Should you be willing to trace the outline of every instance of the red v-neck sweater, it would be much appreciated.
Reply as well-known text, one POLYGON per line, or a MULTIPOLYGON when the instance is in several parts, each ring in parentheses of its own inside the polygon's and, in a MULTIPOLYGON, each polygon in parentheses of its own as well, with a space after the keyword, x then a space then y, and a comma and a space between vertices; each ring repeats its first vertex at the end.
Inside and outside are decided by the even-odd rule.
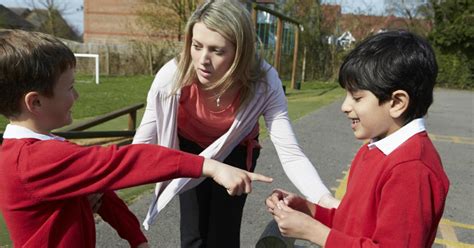
POLYGON ((120 147, 82 147, 68 142, 52 140, 44 141, 33 139, 4 139, 0 152, 0 207, 15 247, 61 247, 74 248, 95 247, 95 225, 91 208, 87 199, 87 195, 98 192, 105 192, 103 204, 98 213, 116 229, 121 236, 129 241, 132 246, 138 245, 144 238, 140 230, 136 228, 138 224, 136 218, 130 215, 125 204, 114 194, 109 191, 132 186, 166 180, 178 177, 199 177, 202 171, 203 157, 201 157, 154 145, 135 145, 120 147))
POLYGON ((437 227, 442 216, 446 197, 448 192, 449 182, 441 164, 440 158, 426 132, 422 132, 413 136, 387 156, 376 148, 369 150, 367 145, 363 146, 357 154, 351 166, 346 193, 337 209, 326 209, 317 205, 315 218, 331 228, 325 247, 431 247, 435 239, 437 227))

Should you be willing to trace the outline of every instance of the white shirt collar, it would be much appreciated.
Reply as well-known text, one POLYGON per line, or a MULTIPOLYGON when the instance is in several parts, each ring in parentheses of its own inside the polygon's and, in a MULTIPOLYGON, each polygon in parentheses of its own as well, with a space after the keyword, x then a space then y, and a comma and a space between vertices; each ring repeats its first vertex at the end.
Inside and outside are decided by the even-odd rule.
POLYGON ((37 133, 25 127, 17 125, 12 124, 8 124, 5 129, 3 136, 4 139, 17 139, 32 138, 42 140, 57 140, 64 141, 65 139, 61 137, 53 135, 53 134, 46 135, 37 133))
POLYGON ((395 132, 384 138, 380 140, 376 141, 371 141, 368 145, 368 149, 372 149, 376 147, 382 151, 385 155, 389 155, 392 152, 399 146, 411 137, 418 133, 426 130, 424 120, 422 117, 417 119, 413 120, 395 132))

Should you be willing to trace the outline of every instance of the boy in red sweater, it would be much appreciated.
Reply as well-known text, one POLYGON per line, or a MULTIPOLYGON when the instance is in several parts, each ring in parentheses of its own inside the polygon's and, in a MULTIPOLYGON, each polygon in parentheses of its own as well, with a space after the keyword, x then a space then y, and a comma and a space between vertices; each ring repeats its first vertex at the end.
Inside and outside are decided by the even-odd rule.
POLYGON ((362 140, 370 139, 370 143, 362 146, 352 162, 345 195, 337 208, 327 209, 312 203, 292 193, 277 189, 266 200, 268 211, 272 214, 283 235, 306 240, 327 247, 431 247, 434 241, 438 224, 442 215, 449 186, 449 181, 443 169, 440 158, 425 129, 423 118, 433 100, 433 89, 437 74, 437 66, 433 50, 424 39, 405 31, 395 31, 377 34, 367 39, 350 52, 340 68, 339 84, 348 91, 341 108, 350 121, 355 137, 362 140))
POLYGON ((218 183, 227 188, 228 194, 237 195, 251 192, 251 181, 255 180, 271 182, 271 178, 241 170, 210 159, 154 145, 132 145, 121 147, 82 147, 65 141, 61 138, 52 135, 50 131, 71 123, 71 109, 78 95, 74 87, 74 70, 76 63, 74 55, 62 42, 51 36, 45 34, 15 30, 0 30, 0 112, 10 120, 10 124, 6 127, 0 152, 0 207, 15 247, 95 247, 95 227, 92 210, 87 197, 92 194, 103 193, 98 213, 106 221, 133 247, 147 247, 147 241, 141 230, 136 218, 113 190, 180 177, 211 177, 218 183))

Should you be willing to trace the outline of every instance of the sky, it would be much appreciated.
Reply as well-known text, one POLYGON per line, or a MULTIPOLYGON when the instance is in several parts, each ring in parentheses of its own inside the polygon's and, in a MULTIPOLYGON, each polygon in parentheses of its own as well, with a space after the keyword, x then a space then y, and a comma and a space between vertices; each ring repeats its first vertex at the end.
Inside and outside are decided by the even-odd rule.
MULTIPOLYGON (((342 13, 360 13, 366 14, 381 15, 383 11, 384 0, 321 0, 322 3, 335 4, 340 4, 342 7, 342 13)), ((61 7, 65 6, 67 7, 63 16, 67 20, 69 24, 73 26, 82 34, 83 32, 83 12, 81 8, 83 4, 83 0, 56 0, 61 7)), ((0 4, 2 4, 7 7, 26 7, 31 8, 31 1, 40 6, 39 2, 43 2, 43 0, 0 0, 0 4)))
MULTIPOLYGON (((65 11, 64 10, 63 16, 70 25, 74 27, 82 34, 83 32, 83 12, 81 8, 83 4, 83 0, 54 0, 57 1, 60 8, 64 7, 65 11)), ((40 3, 45 1, 39 0, 0 0, 0 4, 1 4, 7 7, 22 7, 31 8, 32 1, 36 6, 41 6, 40 3)))
POLYGON ((356 13, 365 14, 378 15, 382 15, 384 11, 384 0, 321 0, 322 3, 335 4, 337 4, 341 5, 342 9, 342 13, 356 13))

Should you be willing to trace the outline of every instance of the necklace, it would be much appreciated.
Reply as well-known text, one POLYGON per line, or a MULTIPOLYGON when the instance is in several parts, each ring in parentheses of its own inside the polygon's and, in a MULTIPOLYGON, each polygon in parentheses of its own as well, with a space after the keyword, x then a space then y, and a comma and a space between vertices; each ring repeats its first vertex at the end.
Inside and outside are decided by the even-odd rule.
POLYGON ((220 107, 220 97, 222 96, 219 95, 216 100, 216 106, 219 107, 220 107))

